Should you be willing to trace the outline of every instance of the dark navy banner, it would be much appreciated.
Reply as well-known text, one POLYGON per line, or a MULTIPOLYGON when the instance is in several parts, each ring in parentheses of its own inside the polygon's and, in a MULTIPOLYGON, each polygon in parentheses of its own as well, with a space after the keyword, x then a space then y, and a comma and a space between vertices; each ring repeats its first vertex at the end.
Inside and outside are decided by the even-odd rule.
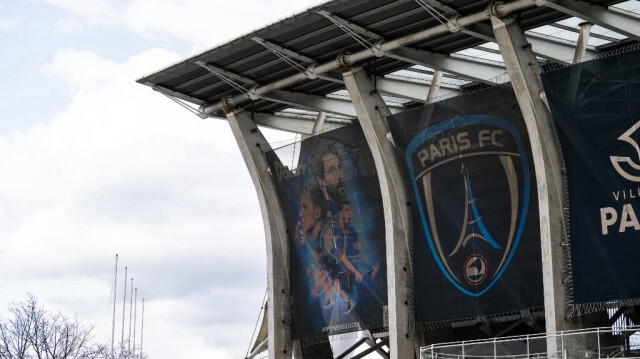
POLYGON ((640 298, 640 224, 638 220, 640 213, 640 133, 640 50, 587 62, 541 75, 553 117, 558 131, 567 171, 569 198, 571 259, 573 282, 573 304, 588 304, 640 298))
POLYGON ((285 212, 289 236, 291 273, 290 284, 293 301, 293 319, 292 338, 297 339, 310 338, 368 329, 376 329, 386 327, 387 292, 384 218, 379 184, 372 156, 359 125, 352 125, 302 141, 297 169, 294 174, 281 161, 278 155, 289 151, 289 158, 295 151, 295 144, 266 154, 274 175, 285 212))
POLYGON ((512 88, 502 86, 432 104, 422 108, 395 115, 389 120, 397 147, 406 165, 406 177, 411 194, 414 226, 414 263, 416 323, 431 323, 489 316, 543 306, 543 298, 538 213, 535 178, 527 134, 512 88))

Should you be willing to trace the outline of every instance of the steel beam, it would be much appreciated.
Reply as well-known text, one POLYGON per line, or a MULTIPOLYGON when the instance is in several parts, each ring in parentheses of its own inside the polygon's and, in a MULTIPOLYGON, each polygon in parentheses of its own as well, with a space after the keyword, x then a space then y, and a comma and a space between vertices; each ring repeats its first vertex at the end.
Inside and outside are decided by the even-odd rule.
POLYGON ((430 67, 467 78, 476 81, 490 84, 495 83, 493 79, 505 73, 505 68, 499 63, 491 61, 475 59, 461 55, 447 55, 405 47, 403 47, 386 54, 386 56, 410 63, 430 67))
MULTIPOLYGON (((607 41, 607 42, 620 43, 624 41, 618 38, 605 35, 596 33, 590 33, 590 37, 591 37, 607 41)), ((579 33, 581 31, 580 30, 570 26, 565 25, 558 23, 552 23, 547 25, 549 25, 549 26, 563 30, 575 33, 579 33)))
MULTIPOLYGON (((546 59, 562 62, 568 62, 573 56, 575 45, 573 42, 544 35, 528 32, 526 36, 529 42, 533 47, 533 51, 539 56, 546 59)), ((477 23, 466 27, 461 31, 467 34, 488 42, 496 42, 491 26, 483 23, 477 23)), ((458 11, 447 6, 436 6, 433 4, 431 5, 443 11, 450 16, 460 16, 458 11)), ((595 54, 595 50, 589 47, 589 56, 595 54)), ((430 0, 431 2, 436 3, 436 1, 430 0)))
MULTIPOLYGON (((415 81, 401 80, 391 74, 384 77, 378 77, 376 80, 376 85, 379 92, 383 94, 425 103, 425 100, 428 96, 431 86, 426 84, 415 81)), ((443 96, 447 95, 451 96, 460 95, 463 93, 459 86, 440 86, 439 96, 443 96)))
MULTIPOLYGON (((386 53, 385 56, 401 60, 410 63, 418 64, 430 67, 434 67, 452 73, 457 73, 454 69, 458 66, 472 67, 479 66, 474 72, 481 75, 487 69, 482 66, 488 63, 481 60, 457 58, 459 62, 447 66, 442 59, 449 57, 443 55, 406 47, 402 47, 393 52, 386 53), (419 54, 422 61, 418 62, 418 55, 403 57, 406 53, 419 54)), ((330 14, 325 11, 319 13, 325 17, 329 17, 343 26, 360 35, 365 36, 372 40, 385 40, 382 36, 363 27, 341 18, 334 14, 330 14)), ((482 24, 473 24, 463 31, 471 35, 490 41, 494 41, 492 32, 489 26, 482 24)), ((433 0, 427 1, 430 5, 443 11, 449 15, 459 15, 457 11, 445 5, 433 0)), ((414 95, 406 97, 418 101, 425 102, 425 96, 418 96, 414 95)), ((491 65, 500 66, 499 64, 489 63, 491 65)), ((504 67, 500 72, 504 73, 504 67)))
MULTIPOLYGON (((451 64, 448 68, 442 59, 449 56, 432 53, 425 51, 406 47, 402 47, 393 52, 386 53, 385 56, 401 60, 407 62, 437 68, 452 73, 456 73, 455 66, 473 67, 478 66, 474 73, 481 74, 487 69, 483 67, 488 63, 482 60, 457 58, 460 61, 456 64, 451 64), (403 57, 403 55, 408 53, 415 54, 419 54, 423 61, 417 63, 418 55, 403 57)), ((325 17, 329 17, 354 32, 373 40, 385 40, 382 36, 363 27, 341 18, 334 14, 330 14, 325 11, 319 13, 325 17)), ((490 27, 484 24, 473 24, 463 31, 473 36, 485 39, 487 41, 494 41, 492 32, 490 27)), ((428 0, 427 3, 434 7, 443 11, 449 15, 459 16, 457 11, 445 5, 433 0, 428 0)), ((407 96, 399 96, 411 99, 416 101, 425 102, 426 96, 420 96, 415 94, 407 96)), ((490 65, 500 66, 501 65, 489 62, 490 65)), ((500 73, 505 72, 503 67, 500 73)))
POLYGON ((314 121, 306 118, 282 116, 263 113, 254 113, 255 123, 261 126, 279 130, 289 132, 300 134, 310 134, 314 125, 314 121))
POLYGON ((358 354, 352 357, 352 359, 358 359, 366 357, 369 354, 379 350, 379 349, 385 345, 388 345, 390 341, 387 337, 378 343, 358 354))
POLYGON ((322 96, 305 94, 303 93, 280 90, 276 90, 262 96, 263 99, 287 105, 298 108, 320 112, 324 112, 347 116, 356 116, 356 112, 351 102, 334 98, 330 98, 322 96))
POLYGON ((355 343, 348 348, 342 353, 336 357, 334 358, 337 359, 343 359, 352 353, 357 348, 368 340, 368 338, 364 337, 355 342, 355 343))
MULTIPOLYGON (((557 62, 570 63, 574 56, 576 47, 576 43, 571 41, 557 38, 546 35, 535 33, 530 31, 526 33, 526 38, 532 46, 534 53, 540 57, 557 62)), ((585 56, 595 56, 596 52, 594 48, 585 45, 585 56)))
MULTIPOLYGON (((255 123, 260 126, 303 135, 312 135, 314 126, 316 123, 316 116, 309 115, 285 114, 279 113, 273 114, 257 112, 253 114, 255 123)), ((335 118, 327 117, 323 125, 322 130, 327 130, 339 128, 352 123, 353 121, 345 119, 336 120, 335 118)))
POLYGON ((247 112, 241 109, 237 110, 228 109, 225 105, 224 110, 231 129, 238 145, 255 187, 261 210, 266 239, 267 259, 268 303, 267 309, 268 323, 268 346, 270 359, 281 358, 291 358, 292 350, 289 328, 290 319, 288 315, 290 312, 288 246, 287 231, 284 212, 278 196, 275 181, 271 175, 264 152, 271 150, 270 146, 247 112))
MULTIPOLYGON (((417 42, 432 38, 449 32, 449 28, 444 24, 440 24, 430 28, 383 42, 379 44, 380 50, 386 53, 408 45, 417 42)), ((291 86, 307 79, 307 74, 299 73, 255 88, 254 94, 260 96, 268 93, 274 90, 285 88, 291 86)), ((541 0, 516 0, 511 2, 502 4, 494 4, 492 8, 496 13, 507 14, 534 6, 541 0)), ((485 9, 476 13, 462 16, 457 19, 457 24, 461 27, 465 27, 489 19, 491 12, 485 9)), ((200 111, 203 116, 216 116, 214 115, 222 110, 222 104, 217 103, 200 106, 200 111)), ((366 49, 348 55, 351 62, 356 63, 365 60, 374 56, 370 49, 366 49)), ((340 64, 336 61, 332 61, 315 66, 314 71, 317 74, 323 74, 339 68, 340 64)), ((231 102, 238 104, 242 104, 250 99, 249 94, 243 93, 235 95, 231 98, 231 102)))
POLYGON ((389 337, 391 358, 414 358, 414 338, 412 321, 413 315, 407 303, 410 299, 412 266, 410 259, 411 222, 405 185, 394 147, 386 136, 390 129, 386 119, 391 113, 382 98, 375 89, 369 77, 363 69, 358 67, 350 68, 343 64, 343 77, 348 92, 352 100, 374 160, 380 183, 385 219, 389 321, 389 337))
POLYGON ((640 40, 640 17, 632 13, 618 9, 614 10, 582 1, 572 0, 544 0, 546 6, 567 14, 601 26, 608 29, 624 35, 635 40, 640 40))
MULTIPOLYGON (((502 64, 494 61, 485 60, 453 54, 446 55, 405 47, 386 54, 386 56, 407 62, 437 69, 454 74, 476 81, 486 83, 494 83, 493 79, 503 74, 506 70, 502 64)), ((549 60, 561 62, 570 62, 574 55, 575 51, 575 43, 570 41, 532 32, 527 32, 527 39, 536 55, 549 60)), ((585 49, 585 56, 594 56, 596 53, 595 49, 587 46, 585 49)), ((495 42, 495 38, 493 36, 487 40, 495 42)))
MULTIPOLYGON (((537 185, 540 229, 546 332, 555 332, 572 329, 571 325, 564 319, 565 293, 563 282, 563 255, 562 242, 565 231, 563 216, 563 179, 561 171, 561 159, 559 150, 554 140, 555 136, 551 117, 541 97, 543 93, 538 62, 523 33, 513 18, 503 19, 492 15, 491 19, 496 39, 503 56, 527 129, 531 147, 537 185)), ((557 353, 560 349, 556 340, 552 339, 547 341, 548 353, 557 353)))
MULTIPOLYGON (((261 98, 270 101, 288 105, 293 107, 315 111, 331 113, 339 115, 355 117, 357 114, 353 106, 352 102, 347 99, 342 99, 335 97, 328 97, 281 90, 277 90, 261 96, 261 98)), ((400 112, 403 108, 391 108, 392 113, 400 112)))

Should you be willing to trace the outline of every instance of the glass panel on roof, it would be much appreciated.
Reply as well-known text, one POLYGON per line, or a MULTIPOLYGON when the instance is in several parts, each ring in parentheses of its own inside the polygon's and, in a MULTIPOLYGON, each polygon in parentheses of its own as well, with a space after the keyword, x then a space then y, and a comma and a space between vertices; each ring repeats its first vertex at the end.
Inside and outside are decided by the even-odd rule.
POLYGON ((613 7, 628 11, 638 14, 640 14, 640 2, 636 0, 632 1, 627 1, 613 5, 612 7, 613 7))
POLYGON ((431 74, 419 72, 411 71, 406 69, 402 69, 394 72, 389 75, 407 78, 409 80, 419 81, 424 82, 431 82, 433 77, 433 75, 431 74))
POLYGON ((314 111, 304 110, 305 109, 292 108, 287 108, 280 111, 281 112, 285 113, 298 114, 304 114, 315 115, 318 113, 314 111))
POLYGON ((460 55, 467 56, 475 58, 488 60, 497 62, 502 63, 503 61, 501 54, 496 54, 492 52, 484 51, 479 48, 467 48, 469 49, 462 50, 454 53, 460 55))
POLYGON ((598 25, 593 25, 591 29, 591 33, 594 34, 604 35, 605 36, 620 40, 628 38, 626 36, 605 28, 598 25))
POLYGON ((346 89, 343 89, 339 90, 329 94, 330 95, 342 97, 349 97, 348 93, 346 89))
POLYGON ((424 72, 431 72, 431 73, 435 70, 432 68, 420 65, 414 65, 409 68, 411 69, 424 72))
POLYGON ((592 37, 590 36, 588 40, 588 45, 591 46, 597 47, 603 45, 605 45, 610 43, 612 42, 603 39, 592 37))
POLYGON ((495 50, 498 50, 499 52, 499 47, 497 43, 493 42, 488 42, 483 44, 480 46, 495 50))
POLYGON ((549 25, 546 25, 539 27, 529 30, 532 32, 541 34, 557 38, 574 42, 577 42, 579 34, 578 32, 570 31, 549 25))
POLYGON ((391 104, 404 104, 410 102, 412 101, 404 98, 400 98, 392 96, 385 95, 381 95, 381 96, 386 103, 391 104))
POLYGON ((458 86, 462 86, 471 83, 472 81, 459 78, 455 78, 443 76, 441 83, 446 84, 458 86))
POLYGON ((556 23, 558 24, 571 27, 576 29, 576 31, 578 31, 579 25, 584 22, 585 22, 585 20, 575 17, 570 17, 570 18, 559 21, 556 23))

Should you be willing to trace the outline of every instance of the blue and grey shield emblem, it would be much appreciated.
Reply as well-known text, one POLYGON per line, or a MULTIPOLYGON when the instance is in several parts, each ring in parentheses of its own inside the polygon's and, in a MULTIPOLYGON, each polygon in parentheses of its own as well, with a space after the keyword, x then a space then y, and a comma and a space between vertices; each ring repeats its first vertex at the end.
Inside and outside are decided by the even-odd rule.
POLYGON ((494 116, 475 115, 460 117, 438 123, 423 131, 410 142, 406 152, 406 158, 421 219, 430 250, 444 275, 457 289, 471 296, 478 297, 489 291, 507 269, 522 236, 530 200, 530 174, 525 149, 515 126, 506 120, 494 116))

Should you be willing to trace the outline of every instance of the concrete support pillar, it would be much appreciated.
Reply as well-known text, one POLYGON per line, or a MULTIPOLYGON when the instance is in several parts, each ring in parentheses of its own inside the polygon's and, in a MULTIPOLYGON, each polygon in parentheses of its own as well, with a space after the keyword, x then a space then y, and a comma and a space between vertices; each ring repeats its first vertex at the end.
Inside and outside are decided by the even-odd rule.
POLYGON ((411 293, 411 273, 412 269, 410 258, 411 222, 407 196, 400 167, 392 144, 387 137, 389 129, 386 119, 391 113, 364 70, 358 67, 343 66, 342 70, 345 84, 354 106, 373 156, 381 188, 385 219, 388 286, 389 338, 391 357, 405 359, 414 357, 413 315, 409 305, 411 293))
MULTIPOLYGON (((531 144, 537 184, 542 258, 546 331, 553 332, 576 328, 565 319, 565 292, 563 284, 563 252, 562 243, 564 230, 563 211, 563 180, 561 170, 561 156, 556 143, 551 117, 541 97, 543 90, 540 78, 540 67, 523 32, 513 18, 502 18, 492 15, 491 19, 494 32, 515 92, 528 132, 531 144)), ((549 341, 547 350, 551 353, 560 351, 560 345, 554 341, 549 341)))
POLYGON ((443 76, 443 71, 439 70, 435 70, 431 82, 426 100, 426 104, 430 104, 430 103, 434 102, 434 100, 438 95, 442 78, 443 76))
POLYGON ((575 52, 573 60, 573 64, 578 64, 576 63, 582 62, 585 55, 591 28, 593 24, 586 22, 580 24, 580 30, 575 52))
POLYGON ((318 134, 323 129, 327 114, 326 112, 320 111, 322 112, 318 112, 317 117, 312 130, 311 135, 314 136, 318 134))
POLYGON ((255 187, 259 201, 265 231, 267 254, 268 298, 267 314, 268 318, 268 350, 270 359, 278 359, 291 358, 293 352, 290 333, 290 318, 288 314, 290 310, 288 248, 288 243, 284 212, 277 193, 275 182, 268 170, 268 165, 264 152, 271 150, 270 146, 248 113, 241 109, 233 110, 223 104, 223 108, 255 187))

